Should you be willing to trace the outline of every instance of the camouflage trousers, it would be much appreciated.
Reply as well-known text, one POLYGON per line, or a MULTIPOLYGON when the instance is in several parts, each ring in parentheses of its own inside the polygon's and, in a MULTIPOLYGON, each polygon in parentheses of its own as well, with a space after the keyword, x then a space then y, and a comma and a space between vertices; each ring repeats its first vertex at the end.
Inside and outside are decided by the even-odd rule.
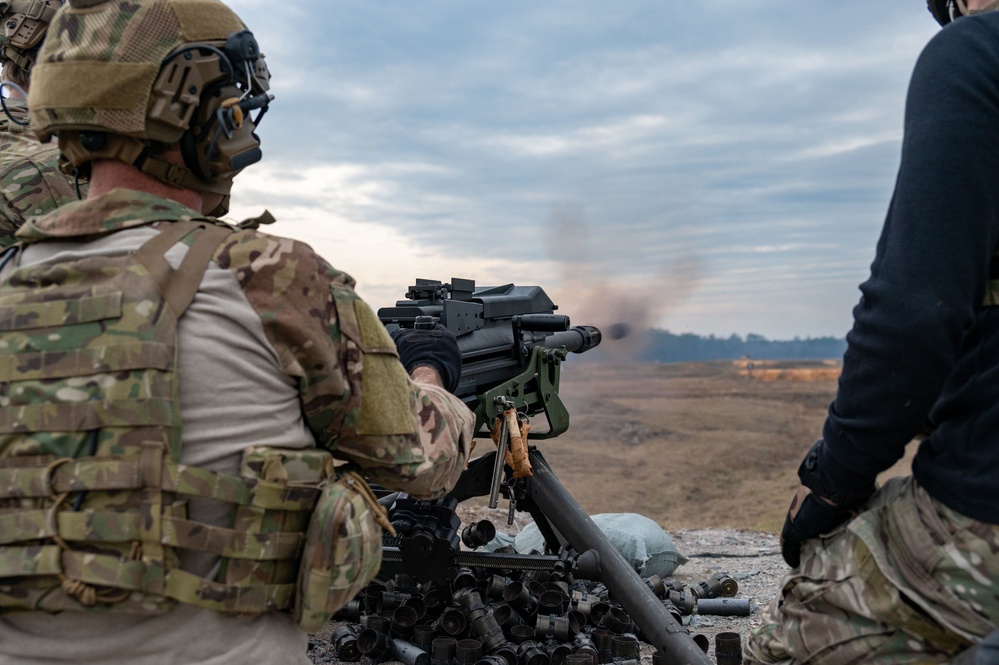
POLYGON ((807 663, 819 665, 944 663, 999 626, 999 526, 982 523, 958 514, 931 498, 911 477, 892 479, 875 494, 859 516, 831 533, 804 543, 800 566, 784 578, 781 593, 764 611, 764 624, 754 630, 743 652, 747 663, 807 663))

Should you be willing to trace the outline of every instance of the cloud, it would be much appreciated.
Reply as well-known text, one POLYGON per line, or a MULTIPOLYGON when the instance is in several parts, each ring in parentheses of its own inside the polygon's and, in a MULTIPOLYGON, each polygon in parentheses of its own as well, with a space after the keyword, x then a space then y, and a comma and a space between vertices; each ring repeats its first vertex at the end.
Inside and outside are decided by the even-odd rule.
POLYGON ((865 278, 897 168, 906 80, 918 53, 936 27, 927 14, 905 3, 884 3, 873 18, 868 2, 808 3, 751 2, 665 3, 650 0, 471 3, 434 0, 409 5, 383 0, 301 1, 278 10, 260 0, 230 2, 256 33, 270 62, 276 99, 260 130, 266 160, 237 179, 236 205, 278 207, 280 225, 347 262, 380 299, 398 297, 414 276, 542 283, 549 291, 572 292, 575 285, 552 247, 576 247, 569 231, 551 236, 551 211, 572 207, 586 219, 588 253, 606 279, 663 286, 689 257, 696 257, 698 281, 656 318, 659 325, 698 326, 696 333, 758 332, 772 338, 841 333, 847 328, 856 284, 865 278), (758 312, 781 312, 767 323, 758 312))
MULTIPOLYGON (((278 221, 262 230, 306 242, 335 267, 348 273, 358 281, 358 293, 376 307, 390 305, 402 297, 417 277, 448 281, 453 277, 473 278, 482 284, 553 282, 553 269, 527 260, 520 260, 516 252, 498 242, 473 253, 452 253, 445 247, 417 243, 391 223, 391 214, 388 222, 357 221, 353 212, 360 208, 390 210, 395 203, 392 184, 372 177, 362 168, 314 167, 299 175, 290 175, 279 165, 261 166, 239 176, 233 191, 233 205, 229 216, 233 221, 258 215, 266 207, 278 221)), ((420 170, 420 165, 397 165, 396 174, 420 170)), ((395 214, 406 214, 405 208, 395 214)))

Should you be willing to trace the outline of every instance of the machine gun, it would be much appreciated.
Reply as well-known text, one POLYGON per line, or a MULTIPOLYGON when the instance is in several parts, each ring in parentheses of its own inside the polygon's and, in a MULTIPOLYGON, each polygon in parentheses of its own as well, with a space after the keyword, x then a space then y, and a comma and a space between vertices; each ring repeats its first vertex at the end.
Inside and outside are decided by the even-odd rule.
POLYGON ((570 327, 569 316, 554 314, 557 307, 540 287, 509 285, 476 289, 474 280, 454 279, 449 284, 434 280, 417 279, 406 295, 407 300, 398 301, 395 307, 381 308, 377 314, 387 328, 431 328, 439 322, 456 335, 463 360, 460 380, 455 393, 477 414, 476 432, 504 411, 504 403, 497 398, 503 397, 528 417, 543 412, 548 422, 548 431, 535 433, 535 438, 550 438, 562 434, 568 428, 569 416, 558 395, 560 364, 570 352, 583 353, 601 342, 601 332, 593 326, 570 327))
MULTIPOLYGON (((600 344, 601 332, 593 326, 571 326, 568 316, 556 314, 557 307, 539 286, 476 287, 473 280, 452 279, 450 283, 420 279, 395 306, 379 309, 378 316, 387 327, 431 328, 439 322, 456 335, 464 362, 456 394, 476 413, 476 437, 491 437, 494 423, 498 424, 497 450, 473 459, 449 495, 435 501, 420 501, 403 494, 385 495, 379 500, 389 508, 389 515, 399 535, 385 540, 382 572, 397 571, 450 592, 459 568, 470 568, 561 571, 581 578, 601 581, 639 627, 648 642, 659 649, 671 663, 709 663, 705 655, 669 611, 558 480, 536 445, 527 447, 532 474, 517 478, 505 461, 508 422, 503 415, 515 408, 519 418, 543 414, 548 428, 531 432, 531 440, 552 438, 568 430, 569 414, 558 395, 561 364, 570 352, 582 353, 600 344), (497 508, 500 493, 509 501, 508 524, 517 510, 529 512, 546 541, 546 555, 462 551, 459 543, 457 505, 468 498, 489 496, 489 508, 497 508)), ((467 546, 476 547, 482 541, 468 527, 463 535, 467 546)))

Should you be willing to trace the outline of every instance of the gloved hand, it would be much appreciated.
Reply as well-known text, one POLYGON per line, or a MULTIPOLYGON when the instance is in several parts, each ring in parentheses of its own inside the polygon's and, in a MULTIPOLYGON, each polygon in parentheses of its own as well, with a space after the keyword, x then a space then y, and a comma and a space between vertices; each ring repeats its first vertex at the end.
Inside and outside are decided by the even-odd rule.
POLYGON ((824 451, 825 442, 820 438, 809 450, 798 469, 798 476, 802 483, 789 509, 781 534, 781 548, 783 559, 794 569, 800 564, 800 548, 803 541, 828 532, 857 513, 859 509, 876 490, 873 480, 866 489, 846 491, 830 486, 827 479, 820 472, 820 453, 824 451))
POLYGON ((782 556, 787 564, 796 569, 800 563, 800 550, 802 542, 827 532, 851 517, 853 511, 844 507, 833 505, 812 493, 807 487, 802 487, 795 496, 788 511, 781 533, 780 539, 782 556))
POLYGON ((441 324, 436 324, 432 330, 400 328, 391 332, 392 338, 396 345, 402 363, 408 373, 412 373, 414 368, 422 366, 433 367, 440 375, 446 389, 453 393, 457 388, 461 374, 462 357, 455 335, 441 324))

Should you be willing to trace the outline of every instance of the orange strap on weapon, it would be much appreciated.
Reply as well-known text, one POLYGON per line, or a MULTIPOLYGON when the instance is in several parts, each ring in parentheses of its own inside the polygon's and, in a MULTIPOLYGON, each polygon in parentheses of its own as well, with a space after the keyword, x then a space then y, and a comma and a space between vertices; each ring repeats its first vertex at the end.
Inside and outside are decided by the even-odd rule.
POLYGON ((505 420, 509 441, 504 461, 514 472, 514 478, 528 477, 532 475, 532 468, 529 460, 527 440, 530 429, 530 423, 526 416, 517 414, 516 410, 511 408, 505 411, 503 416, 498 416, 491 433, 491 437, 498 447, 502 422, 501 418, 505 420))

